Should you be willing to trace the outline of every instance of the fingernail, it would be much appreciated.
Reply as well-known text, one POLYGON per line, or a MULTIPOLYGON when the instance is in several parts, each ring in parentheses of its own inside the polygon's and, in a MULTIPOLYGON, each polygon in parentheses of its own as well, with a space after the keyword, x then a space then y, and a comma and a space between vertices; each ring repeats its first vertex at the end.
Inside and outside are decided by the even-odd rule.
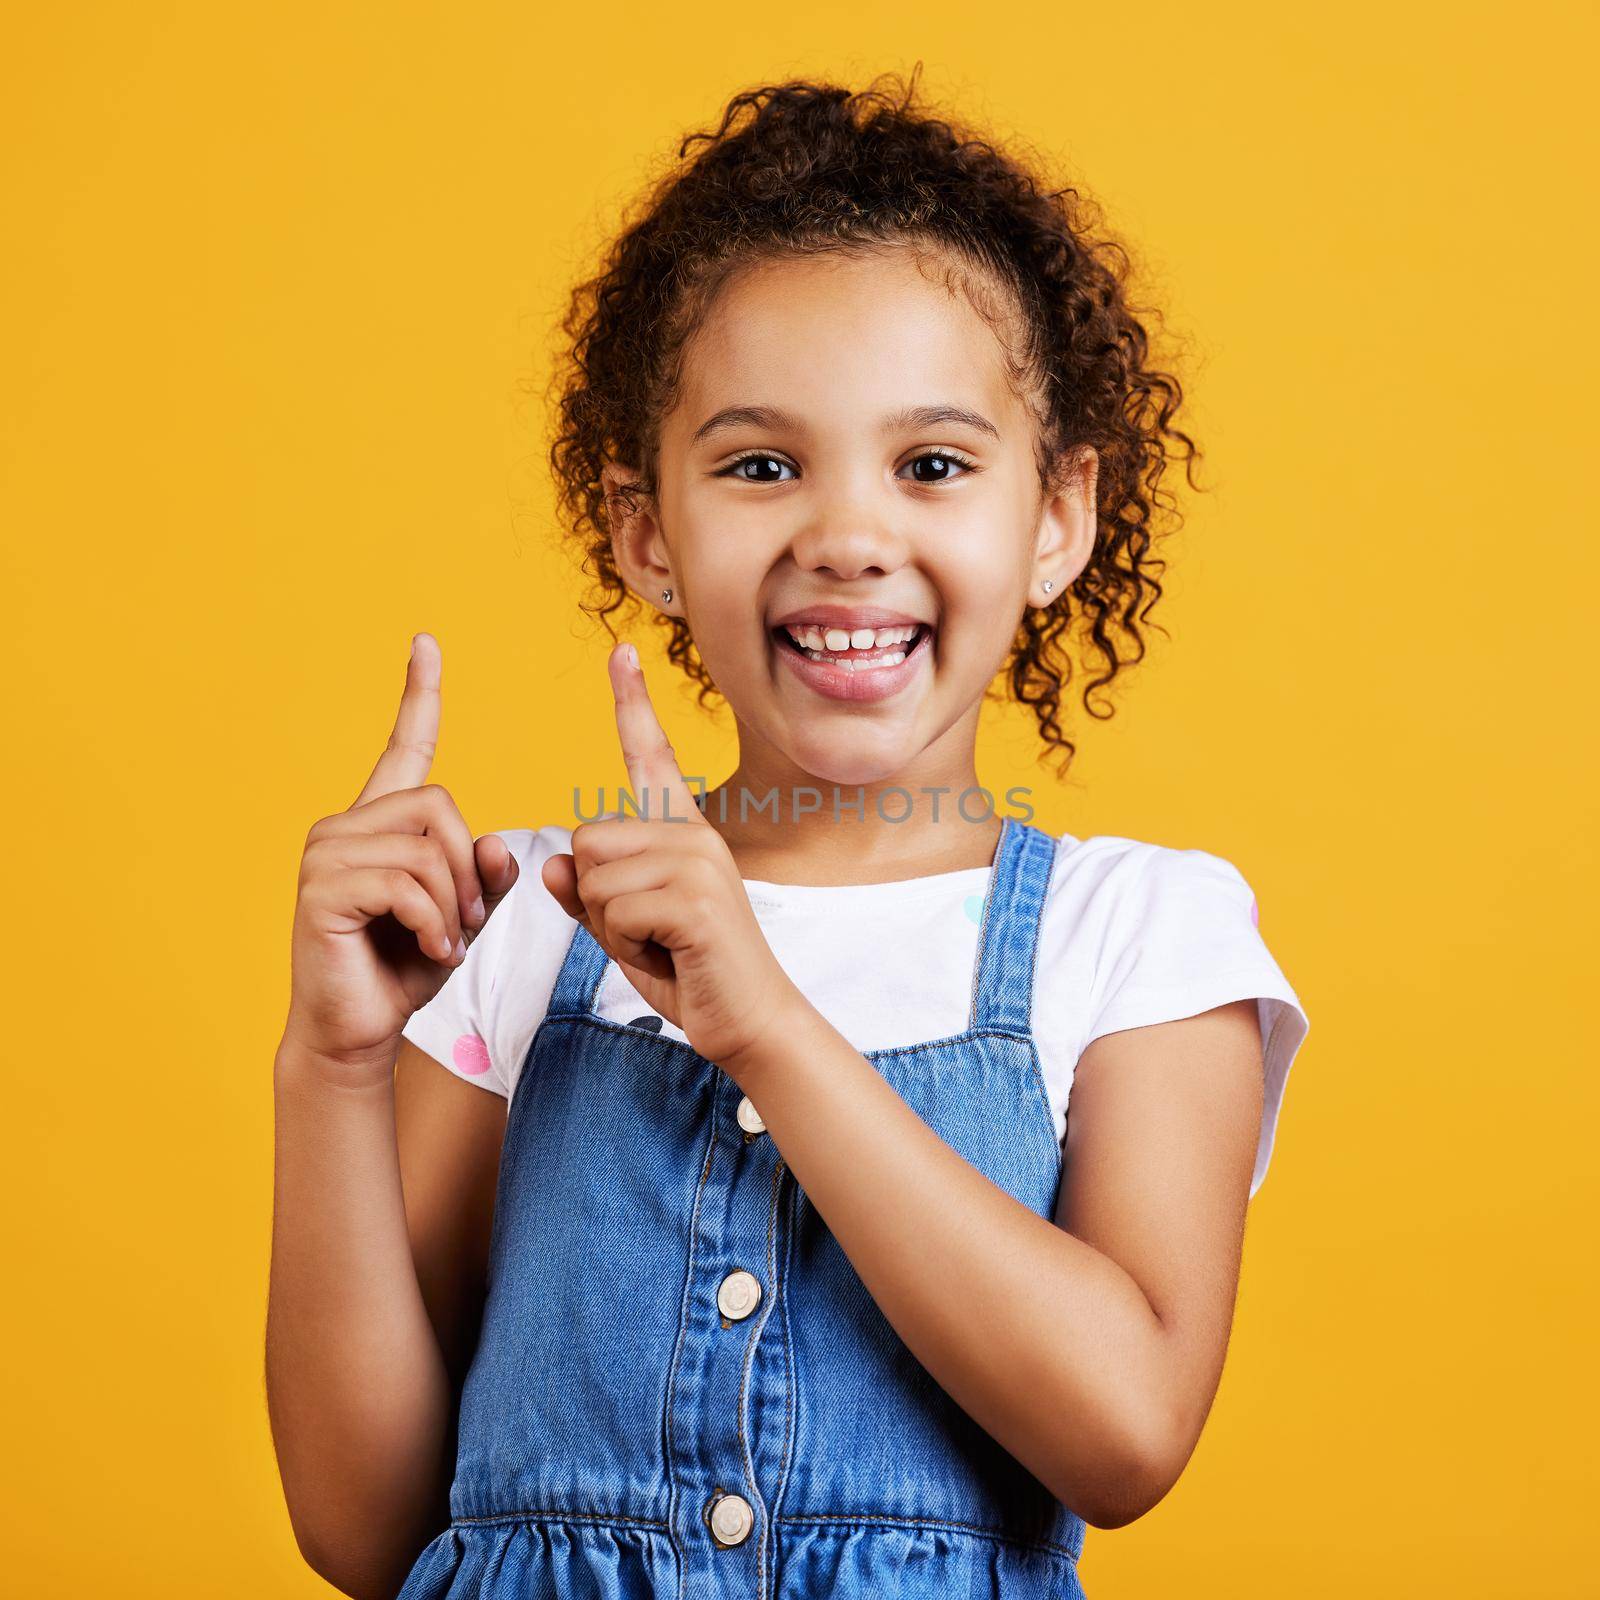
POLYGON ((467 913, 468 921, 475 927, 481 925, 485 919, 485 906, 481 894, 469 907, 467 913))
POLYGON ((630 643, 624 646, 623 657, 625 665, 636 672, 639 668, 639 659, 636 647, 630 643))
POLYGON ((466 946, 463 938, 458 937, 455 943, 453 954, 453 961, 458 965, 464 960, 466 953, 466 946))

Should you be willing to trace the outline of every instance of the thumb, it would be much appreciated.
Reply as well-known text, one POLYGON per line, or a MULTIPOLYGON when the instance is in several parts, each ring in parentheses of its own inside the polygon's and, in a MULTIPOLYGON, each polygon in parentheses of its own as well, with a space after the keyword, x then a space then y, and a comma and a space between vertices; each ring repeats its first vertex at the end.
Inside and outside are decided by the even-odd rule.
POLYGON ((559 853, 547 858, 541 869, 541 879, 546 889, 570 917, 588 927, 586 910, 577 892, 577 876, 574 856, 569 853, 559 853))
POLYGON ((474 844, 474 857, 483 891, 485 921, 475 933, 465 935, 469 942, 486 928, 496 909, 519 880, 520 869, 516 858, 501 835, 490 833, 476 840, 474 844))

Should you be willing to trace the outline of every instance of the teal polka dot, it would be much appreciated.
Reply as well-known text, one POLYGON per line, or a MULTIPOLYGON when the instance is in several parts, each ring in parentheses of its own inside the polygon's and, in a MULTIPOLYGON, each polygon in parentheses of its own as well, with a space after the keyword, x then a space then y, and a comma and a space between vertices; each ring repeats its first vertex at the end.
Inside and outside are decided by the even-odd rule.
POLYGON ((968 918, 976 925, 981 927, 985 897, 980 895, 969 895, 964 902, 964 911, 968 918))

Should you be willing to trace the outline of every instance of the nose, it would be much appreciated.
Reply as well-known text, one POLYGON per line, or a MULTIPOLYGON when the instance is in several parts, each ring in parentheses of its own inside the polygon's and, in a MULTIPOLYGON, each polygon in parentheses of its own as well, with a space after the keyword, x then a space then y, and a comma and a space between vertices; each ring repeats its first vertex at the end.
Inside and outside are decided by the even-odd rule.
POLYGON ((825 571, 846 582, 865 575, 885 575, 895 572, 909 559, 909 542, 885 508, 857 495, 839 495, 819 505, 792 542, 792 555, 797 565, 807 571, 825 571))

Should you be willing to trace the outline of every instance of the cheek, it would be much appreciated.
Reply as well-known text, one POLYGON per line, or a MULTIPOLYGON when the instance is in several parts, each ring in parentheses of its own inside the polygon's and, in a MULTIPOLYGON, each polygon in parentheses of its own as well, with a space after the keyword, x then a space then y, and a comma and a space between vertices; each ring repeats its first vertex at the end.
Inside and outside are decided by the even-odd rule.
POLYGON ((938 580, 943 621, 935 646, 935 663, 942 678, 950 685, 959 685, 961 694, 976 694, 1004 665, 1012 649, 1024 604, 1010 562, 967 562, 943 571, 938 580))
POLYGON ((958 540, 942 540, 938 554, 930 563, 930 573, 938 590, 950 644, 991 653, 992 640, 1010 641, 1025 602, 1027 577, 1020 553, 1007 547, 991 522, 965 529, 958 540))
POLYGON ((755 541, 740 538, 736 529, 726 529, 715 543, 709 541, 686 553, 680 564, 697 649, 710 665, 714 657, 727 658, 761 646, 762 585, 772 563, 764 559, 755 541))

